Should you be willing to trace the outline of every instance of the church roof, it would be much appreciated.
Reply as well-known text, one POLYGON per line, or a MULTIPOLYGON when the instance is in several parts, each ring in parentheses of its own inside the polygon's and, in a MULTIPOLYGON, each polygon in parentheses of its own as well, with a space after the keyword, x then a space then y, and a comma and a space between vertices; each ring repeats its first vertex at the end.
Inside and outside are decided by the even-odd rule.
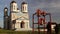
POLYGON ((10 2, 13 3, 17 3, 14 1, 10 2))
POLYGON ((26 2, 22 2, 22 4, 28 4, 26 2))
POLYGON ((15 19, 18 20, 30 20, 24 17, 20 17, 20 18, 15 19))

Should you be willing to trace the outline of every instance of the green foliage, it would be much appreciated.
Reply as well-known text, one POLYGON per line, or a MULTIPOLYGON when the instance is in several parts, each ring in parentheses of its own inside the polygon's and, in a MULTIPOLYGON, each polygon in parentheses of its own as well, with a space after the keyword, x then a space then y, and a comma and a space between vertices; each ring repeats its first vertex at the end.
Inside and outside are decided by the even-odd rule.
MULTIPOLYGON (((8 30, 0 29, 0 34, 38 34, 38 32, 37 31, 31 32, 33 31, 16 31, 8 30)), ((44 32, 39 32, 42 34, 44 34, 44 32)), ((54 32, 51 33, 54 34, 54 32)), ((46 31, 46 33, 47 33, 47 32, 46 31)))
POLYGON ((32 31, 16 31, 8 30, 0 29, 0 34, 32 34, 32 31))

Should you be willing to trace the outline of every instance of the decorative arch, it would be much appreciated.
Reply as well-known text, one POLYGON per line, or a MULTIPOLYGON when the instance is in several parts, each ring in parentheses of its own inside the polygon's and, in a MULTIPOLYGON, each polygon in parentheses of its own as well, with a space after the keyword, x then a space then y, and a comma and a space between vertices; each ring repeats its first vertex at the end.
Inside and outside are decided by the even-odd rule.
POLYGON ((26 27, 23 25, 25 25, 24 21, 21 21, 20 27, 22 28, 26 27))

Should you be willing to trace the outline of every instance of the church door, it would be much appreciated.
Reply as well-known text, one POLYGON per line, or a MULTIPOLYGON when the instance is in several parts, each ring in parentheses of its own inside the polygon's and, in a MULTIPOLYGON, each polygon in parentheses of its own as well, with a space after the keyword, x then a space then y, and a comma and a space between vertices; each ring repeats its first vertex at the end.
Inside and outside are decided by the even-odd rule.
POLYGON ((22 28, 26 27, 23 25, 25 24, 23 20, 21 23, 21 28, 22 28))

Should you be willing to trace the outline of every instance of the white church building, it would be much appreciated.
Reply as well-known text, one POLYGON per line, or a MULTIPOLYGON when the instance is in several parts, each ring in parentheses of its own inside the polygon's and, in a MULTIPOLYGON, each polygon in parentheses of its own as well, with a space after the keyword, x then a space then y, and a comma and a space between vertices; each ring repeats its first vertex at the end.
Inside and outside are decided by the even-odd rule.
POLYGON ((29 21, 29 17, 28 8, 28 4, 26 2, 22 2, 21 5, 21 9, 19 10, 17 3, 14 1, 13 0, 10 4, 10 14, 8 16, 8 8, 6 6, 4 9, 4 29, 11 29, 17 31, 25 31, 32 30, 29 25, 30 24, 29 21))

